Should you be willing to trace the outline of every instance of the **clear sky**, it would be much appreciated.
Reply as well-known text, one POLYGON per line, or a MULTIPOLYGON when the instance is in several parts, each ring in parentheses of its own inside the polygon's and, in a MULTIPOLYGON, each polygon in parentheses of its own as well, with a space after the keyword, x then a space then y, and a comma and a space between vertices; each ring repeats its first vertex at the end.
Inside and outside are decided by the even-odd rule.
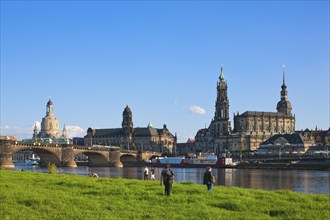
POLYGON ((122 114, 126 104, 132 109, 134 127, 145 127, 150 123, 160 129, 165 123, 173 134, 177 133, 179 142, 184 142, 189 138, 193 138, 198 130, 209 125, 215 112, 216 86, 222 64, 227 82, 230 107, 230 120, 233 128, 233 113, 248 111, 275 111, 279 100, 282 81, 282 67, 284 63, 289 96, 296 119, 296 129, 329 129, 329 1, 180 1, 45 1, 5 1, 1 0, 1 135, 14 135, 20 139, 32 137, 34 122, 40 122, 45 115, 47 101, 51 96, 61 128, 66 125, 70 136, 84 136, 88 128, 121 128, 122 114))

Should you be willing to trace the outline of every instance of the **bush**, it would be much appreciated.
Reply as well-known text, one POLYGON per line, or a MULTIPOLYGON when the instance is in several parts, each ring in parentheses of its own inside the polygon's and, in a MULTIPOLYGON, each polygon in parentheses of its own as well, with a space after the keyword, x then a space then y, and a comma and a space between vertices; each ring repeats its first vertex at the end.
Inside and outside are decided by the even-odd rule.
POLYGON ((48 163, 47 167, 48 173, 52 174, 56 174, 57 170, 57 167, 54 163, 50 164, 52 163, 48 163))

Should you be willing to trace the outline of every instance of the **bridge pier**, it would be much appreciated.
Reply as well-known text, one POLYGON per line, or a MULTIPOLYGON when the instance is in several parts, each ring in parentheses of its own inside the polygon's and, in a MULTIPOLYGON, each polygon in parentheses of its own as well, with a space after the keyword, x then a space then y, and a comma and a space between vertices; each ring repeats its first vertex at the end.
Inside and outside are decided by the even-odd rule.
POLYGON ((12 160, 11 143, 10 141, 3 141, 5 142, 1 142, 0 150, 1 154, 0 155, 0 159, 1 163, 0 166, 6 168, 14 168, 14 164, 12 160))
POLYGON ((113 163, 109 166, 116 167, 121 167, 119 168, 123 167, 123 165, 121 161, 117 161, 113 163))
POLYGON ((109 163, 111 167, 123 167, 123 165, 121 161, 120 160, 120 156, 121 152, 119 151, 112 151, 110 152, 109 163))
POLYGON ((1 167, 6 168, 14 168, 15 167, 13 162, 11 161, 2 161, 1 163, 1 167))
POLYGON ((73 160, 69 161, 68 161, 64 164, 63 164, 65 167, 76 168, 77 166, 76 162, 73 160))
POLYGON ((61 161, 62 161, 62 165, 66 167, 76 168, 77 166, 76 162, 74 160, 73 145, 63 145, 62 151, 62 155, 60 156, 62 156, 61 161))

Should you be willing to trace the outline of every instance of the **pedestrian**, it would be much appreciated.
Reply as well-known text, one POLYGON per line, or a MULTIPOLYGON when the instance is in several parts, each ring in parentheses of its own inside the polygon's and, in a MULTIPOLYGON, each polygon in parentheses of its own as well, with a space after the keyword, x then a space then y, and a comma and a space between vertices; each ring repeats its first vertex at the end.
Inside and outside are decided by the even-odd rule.
POLYGON ((173 171, 171 170, 170 165, 171 164, 166 164, 164 169, 162 170, 161 175, 160 181, 160 185, 164 184, 165 188, 165 194, 166 196, 170 196, 172 188, 172 185, 174 181, 174 177, 175 175, 173 171))
POLYGON ((155 175, 154 168, 151 168, 151 180, 156 180, 155 177, 155 175))
POLYGON ((148 180, 149 171, 147 165, 144 170, 144 180, 148 180))
POLYGON ((212 187, 215 182, 215 178, 212 173, 212 171, 211 173, 212 169, 211 167, 207 167, 205 173, 204 172, 203 184, 206 185, 207 185, 208 192, 209 191, 213 190, 212 189, 212 187))
POLYGON ((97 173, 95 172, 93 172, 92 175, 92 177, 97 178, 99 177, 97 173))

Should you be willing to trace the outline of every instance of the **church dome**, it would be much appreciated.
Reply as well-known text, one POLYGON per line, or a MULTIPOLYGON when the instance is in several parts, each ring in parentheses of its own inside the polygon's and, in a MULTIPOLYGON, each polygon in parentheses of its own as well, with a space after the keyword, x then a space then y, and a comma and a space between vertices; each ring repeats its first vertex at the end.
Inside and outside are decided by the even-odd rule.
POLYGON ((48 115, 42 119, 41 128, 41 135, 42 137, 59 138, 60 136, 60 128, 59 123, 56 117, 52 117, 48 115))
POLYGON ((60 138, 60 128, 59 123, 53 111, 54 107, 54 106, 51 100, 49 99, 48 103, 47 101, 46 116, 42 118, 41 126, 40 137, 43 138, 60 138))

